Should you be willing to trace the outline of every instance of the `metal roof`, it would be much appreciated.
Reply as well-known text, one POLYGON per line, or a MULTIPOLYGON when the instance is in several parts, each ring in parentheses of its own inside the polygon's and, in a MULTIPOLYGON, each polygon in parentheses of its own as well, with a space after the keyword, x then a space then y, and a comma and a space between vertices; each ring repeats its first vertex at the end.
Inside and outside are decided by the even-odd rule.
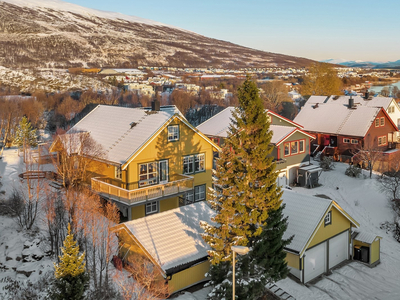
MULTIPOLYGON (((393 100, 393 99, 394 98, 378 96, 380 97, 374 97, 368 98, 371 100, 366 100, 364 97, 360 96, 351 96, 353 98, 354 102, 355 105, 360 106, 358 105, 365 106, 378 107, 382 107, 386 110, 393 100)), ((347 105, 349 100, 350 96, 336 96, 333 95, 328 97, 324 96, 311 96, 308 100, 307 102, 314 103, 331 103, 342 104, 347 105)))
POLYGON ((356 240, 364 243, 371 244, 377 239, 375 238, 377 238, 381 239, 382 238, 376 235, 371 233, 358 230, 352 230, 354 231, 352 232, 356 234, 354 238, 356 240))
MULTIPOLYGON (((214 136, 226 138, 228 134, 229 125, 231 124, 232 114, 235 108, 233 107, 228 107, 222 111, 204 122, 197 127, 197 129, 206 135, 210 136, 214 136)), ((276 144, 291 133, 297 129, 297 127, 277 125, 270 125, 270 130, 274 132, 270 143, 276 144)), ((279 115, 275 114, 274 115, 279 117, 279 115)))
POLYGON ((325 199, 307 195, 299 194, 293 191, 288 190, 284 190, 282 197, 283 203, 287 205, 283 211, 284 216, 288 216, 288 227, 284 234, 283 239, 286 239, 294 235, 294 237, 290 244, 285 247, 298 253, 303 251, 311 237, 324 215, 332 203, 332 200, 325 199))
POLYGON ((98 105, 95 109, 69 130, 68 133, 77 132, 89 132, 91 137, 100 145, 106 153, 104 159, 118 163, 123 164, 142 146, 175 114, 179 114, 183 118, 178 109, 174 106, 161 107, 161 111, 149 113, 150 108, 131 108, 102 105, 98 105))
POLYGON ((207 251, 211 249, 208 244, 204 241, 201 235, 203 231, 200 226, 200 220, 212 224, 211 218, 216 214, 204 201, 189 205, 170 210, 135 220, 123 223, 153 258, 154 260, 158 262, 164 271, 208 256, 207 251))
POLYGON ((364 137, 379 112, 382 108, 378 107, 362 106, 358 106, 354 109, 349 109, 346 103, 337 105, 333 103, 319 103, 317 106, 310 103, 303 107, 296 117, 294 121, 303 125, 306 131, 326 133, 351 136, 364 137))

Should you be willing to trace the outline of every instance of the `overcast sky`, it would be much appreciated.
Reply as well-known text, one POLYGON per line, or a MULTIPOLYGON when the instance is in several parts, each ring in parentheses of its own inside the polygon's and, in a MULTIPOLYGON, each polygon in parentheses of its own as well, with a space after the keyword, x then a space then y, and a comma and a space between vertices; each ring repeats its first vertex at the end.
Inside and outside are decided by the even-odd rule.
POLYGON ((394 61, 400 59, 400 20, 399 16, 400 6, 400 0, 361 1, 356 0, 240 0, 135 0, 66 0, 87 7, 109 11, 113 11, 144 18, 180 27, 207 36, 266 51, 304 57, 316 60, 335 59, 374 61, 394 61))

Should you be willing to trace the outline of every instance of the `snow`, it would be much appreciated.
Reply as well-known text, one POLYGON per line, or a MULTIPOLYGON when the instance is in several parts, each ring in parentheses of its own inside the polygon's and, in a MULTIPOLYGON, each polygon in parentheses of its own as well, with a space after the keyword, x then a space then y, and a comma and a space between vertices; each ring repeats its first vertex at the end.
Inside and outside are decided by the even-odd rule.
POLYGON ((180 28, 154 21, 134 16, 131 16, 116 12, 111 12, 99 10, 88 8, 78 5, 58 0, 2 0, 5 2, 11 3, 11 4, 24 7, 38 7, 63 11, 75 13, 88 16, 95 16, 110 19, 120 19, 125 20, 130 22, 139 23, 156 26, 165 26, 178 29, 186 31, 180 28))

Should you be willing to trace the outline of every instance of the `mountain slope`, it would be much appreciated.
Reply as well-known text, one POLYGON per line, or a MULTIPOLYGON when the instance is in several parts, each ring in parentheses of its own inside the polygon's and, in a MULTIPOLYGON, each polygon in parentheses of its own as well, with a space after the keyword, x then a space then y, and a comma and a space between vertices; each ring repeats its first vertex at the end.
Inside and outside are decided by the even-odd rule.
POLYGON ((232 68, 247 67, 296 67, 310 65, 311 60, 256 50, 244 47, 227 42, 206 37, 192 32, 145 19, 114 13, 93 10, 57 0, 5 0, 8 2, 0 2, 0 65, 7 67, 133 67, 140 65, 167 66, 218 67, 232 68))

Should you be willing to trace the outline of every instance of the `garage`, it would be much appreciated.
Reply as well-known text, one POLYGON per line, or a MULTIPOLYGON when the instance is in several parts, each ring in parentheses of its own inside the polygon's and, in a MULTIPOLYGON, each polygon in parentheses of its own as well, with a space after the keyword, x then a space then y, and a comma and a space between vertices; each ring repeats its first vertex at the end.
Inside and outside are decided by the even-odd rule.
POLYGON ((348 231, 346 231, 334 237, 329 240, 329 268, 333 268, 334 267, 340 263, 348 259, 349 251, 348 247, 349 244, 348 231))
POLYGON ((326 246, 326 242, 324 242, 310 249, 305 252, 304 263, 304 283, 309 281, 326 272, 326 252, 327 248, 326 246))

